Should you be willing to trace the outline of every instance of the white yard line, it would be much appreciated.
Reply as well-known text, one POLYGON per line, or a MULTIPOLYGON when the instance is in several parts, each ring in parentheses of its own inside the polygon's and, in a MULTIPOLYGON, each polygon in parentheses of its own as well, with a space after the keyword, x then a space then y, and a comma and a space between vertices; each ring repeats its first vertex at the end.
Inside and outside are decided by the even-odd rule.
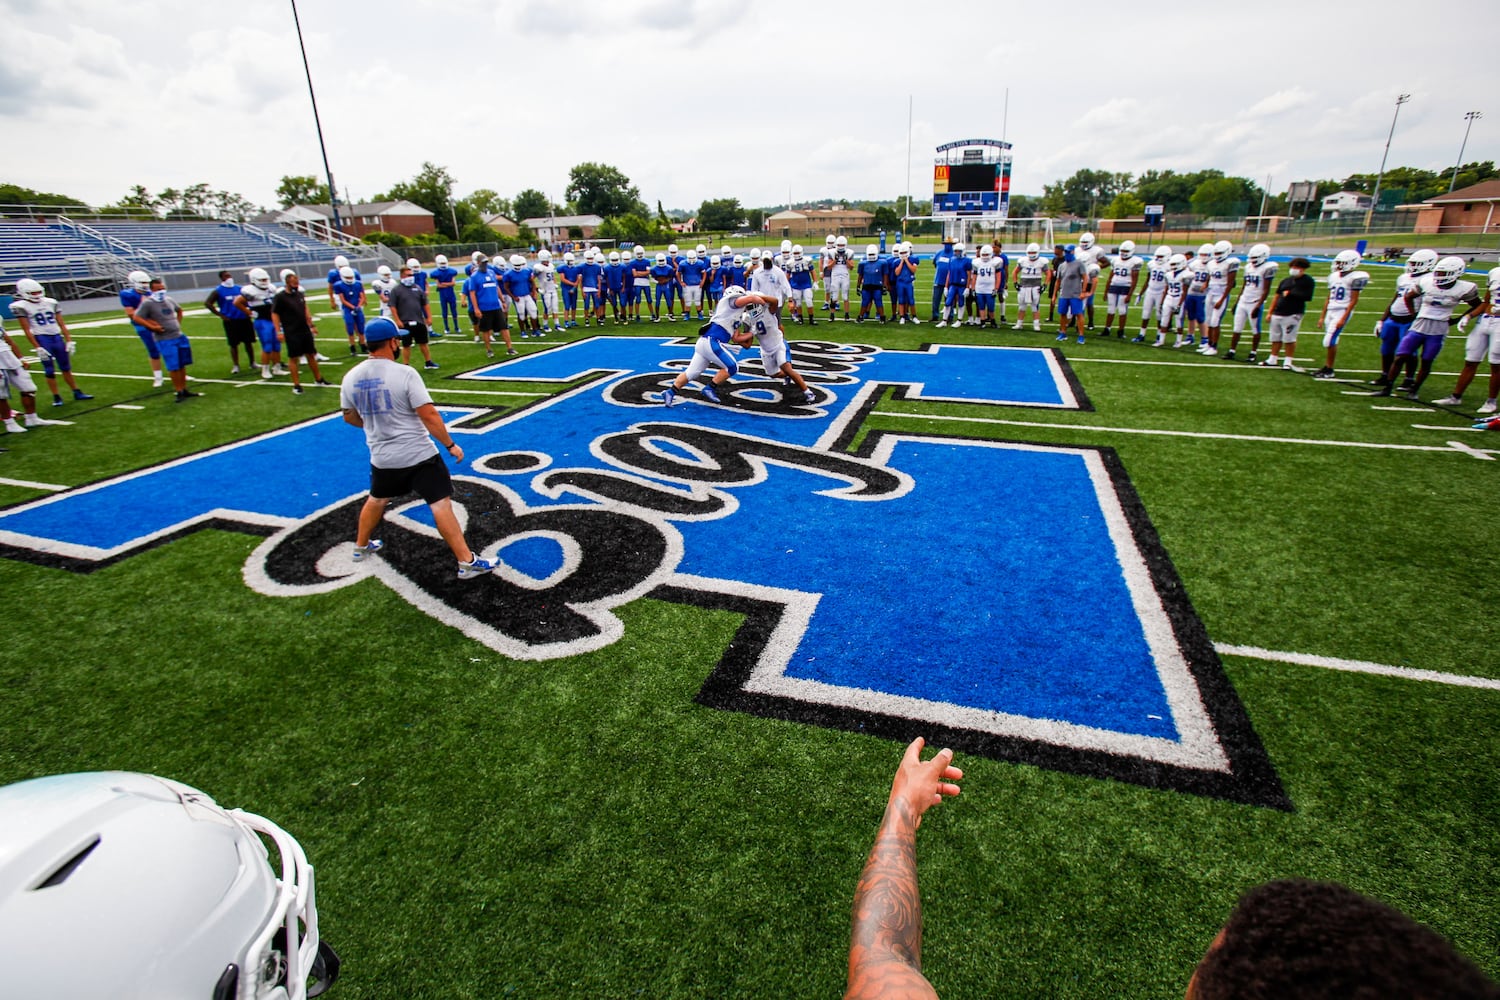
MULTIPOLYGON (((1065 356, 1068 364, 1089 363, 1154 366, 1185 367, 1221 371, 1238 370, 1251 371, 1255 370, 1282 371, 1281 367, 1267 368, 1257 363, 1232 362, 1223 364, 1212 364, 1210 358, 1200 362, 1178 361, 1163 361, 1065 356)), ((1340 369, 1340 373, 1355 374, 1380 374, 1380 370, 1366 369, 1340 369)), ((1434 371, 1430 375, 1443 376, 1456 376, 1458 372, 1444 372, 1434 371)), ((1304 369, 1299 367, 1296 372, 1301 373, 1304 369)))
MULTIPOLYGON (((1304 445, 1410 451, 1475 453, 1475 449, 1456 446, 1432 446, 1370 442, 1274 437, 1270 436, 1155 429, 1113 427, 1084 424, 1072 424, 944 415, 930 415, 876 410, 873 415, 928 420, 966 422, 997 425, 1112 433, 1304 445)), ((1500 451, 1486 450, 1483 455, 1496 454, 1500 451)), ((1454 431, 1462 428, 1447 427, 1438 429, 1454 431)))
POLYGON ((1424 413, 1433 412, 1425 407, 1411 406, 1387 406, 1371 405, 1370 409, 1375 411, 1398 412, 1422 412, 1424 413))
POLYGON ((1258 647, 1215 642, 1215 650, 1221 654, 1324 668, 1334 670, 1396 677, 1406 679, 1493 690, 1500 690, 1500 679, 1454 674, 1437 671, 1393 666, 1371 662, 1345 659, 1296 652, 1274 651, 1258 647))
POLYGON ((136 411, 145 410, 143 406, 128 404, 114 404, 112 408, 124 410, 136 411))
POLYGON ((0 477, 0 485, 20 487, 54 492, 69 489, 69 486, 19 479, 0 477))

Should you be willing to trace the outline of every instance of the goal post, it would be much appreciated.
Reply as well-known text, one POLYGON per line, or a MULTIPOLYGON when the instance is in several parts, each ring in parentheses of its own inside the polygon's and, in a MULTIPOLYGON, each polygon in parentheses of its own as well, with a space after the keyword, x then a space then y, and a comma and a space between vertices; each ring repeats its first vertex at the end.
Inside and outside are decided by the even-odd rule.
POLYGON ((988 243, 997 238, 1007 254, 1021 253, 1029 242, 1038 242, 1046 255, 1050 257, 1054 244, 1054 220, 1049 217, 1027 217, 1023 218, 975 215, 956 218, 945 216, 907 216, 904 221, 942 221, 944 225, 944 238, 975 245, 981 242, 988 243))

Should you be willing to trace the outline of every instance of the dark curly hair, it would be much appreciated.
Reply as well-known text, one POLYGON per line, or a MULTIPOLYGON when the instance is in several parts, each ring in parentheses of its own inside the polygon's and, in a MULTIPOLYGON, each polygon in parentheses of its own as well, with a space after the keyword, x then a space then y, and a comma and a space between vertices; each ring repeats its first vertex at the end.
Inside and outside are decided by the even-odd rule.
POLYGON ((1196 1000, 1433 1000, 1500 999, 1500 989, 1438 933, 1389 906, 1336 883, 1284 879, 1259 886, 1244 894, 1224 927, 1221 940, 1199 963, 1190 997, 1196 1000))

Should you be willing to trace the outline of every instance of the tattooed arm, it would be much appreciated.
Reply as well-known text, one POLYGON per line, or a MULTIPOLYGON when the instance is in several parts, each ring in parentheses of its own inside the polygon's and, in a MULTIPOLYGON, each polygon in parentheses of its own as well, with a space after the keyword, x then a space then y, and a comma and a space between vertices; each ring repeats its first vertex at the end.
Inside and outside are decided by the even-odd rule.
POLYGON ((952 751, 945 748, 925 763, 919 757, 925 741, 920 737, 908 746, 896 774, 888 804, 854 897, 847 1000, 919 1000, 936 1000, 936 993, 921 972, 921 919, 914 838, 924 812, 946 796, 958 795, 962 770, 951 766, 952 751))

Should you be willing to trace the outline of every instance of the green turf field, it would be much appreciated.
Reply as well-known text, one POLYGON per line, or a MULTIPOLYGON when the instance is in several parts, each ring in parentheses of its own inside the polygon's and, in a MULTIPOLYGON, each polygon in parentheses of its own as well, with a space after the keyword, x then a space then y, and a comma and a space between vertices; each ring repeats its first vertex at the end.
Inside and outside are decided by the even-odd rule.
MULTIPOLYGON (((241 568, 261 538, 206 529, 87 573, 0 560, 11 647, 0 668, 0 783, 56 772, 114 768, 167 774, 276 821, 298 837, 317 870, 320 929, 345 960, 335 997, 828 997, 843 990, 850 900, 903 746, 895 741, 702 706, 693 699, 741 627, 742 615, 641 598, 623 607, 624 638, 600 651, 557 660, 511 661, 422 613, 374 580, 305 598, 267 598, 246 587, 241 568)), ((1486 383, 1482 373, 1461 413, 1358 394, 1378 363, 1371 327, 1391 295, 1396 270, 1369 265, 1373 278, 1344 337, 1337 382, 1110 340, 1057 344, 1049 333, 834 324, 787 333, 909 350, 928 343, 1058 347, 1095 409, 1079 413, 882 397, 863 427, 1116 449, 1292 803, 1289 812, 960 754, 964 794, 929 813, 919 838, 927 974, 942 997, 1176 997, 1241 890, 1278 876, 1336 879, 1390 902, 1449 936, 1492 975, 1500 975, 1500 687, 1500 630, 1494 614, 1500 436, 1468 430, 1486 383), (1435 672, 1464 680, 1340 671, 1243 651, 1252 648, 1435 672)), ((336 410, 333 389, 292 396, 284 378, 232 377, 217 319, 189 318, 200 398, 175 406, 169 389, 152 391, 141 345, 126 326, 83 326, 76 316, 79 382, 97 400, 41 410, 73 423, 0 439, 0 503, 14 505, 336 410)), ((516 408, 558 388, 450 380, 485 359, 466 336, 436 341, 438 402, 516 408)), ((1462 354, 1450 341, 1423 398, 1447 395, 1462 354)), ((348 360, 329 317, 319 344, 337 362, 348 360)), ((1298 360, 1319 365, 1318 335, 1304 329, 1298 360)), ((1036 620, 1036 629, 1068 630, 1068 620, 1036 620)), ((687 334, 665 323, 630 332, 687 334)))

